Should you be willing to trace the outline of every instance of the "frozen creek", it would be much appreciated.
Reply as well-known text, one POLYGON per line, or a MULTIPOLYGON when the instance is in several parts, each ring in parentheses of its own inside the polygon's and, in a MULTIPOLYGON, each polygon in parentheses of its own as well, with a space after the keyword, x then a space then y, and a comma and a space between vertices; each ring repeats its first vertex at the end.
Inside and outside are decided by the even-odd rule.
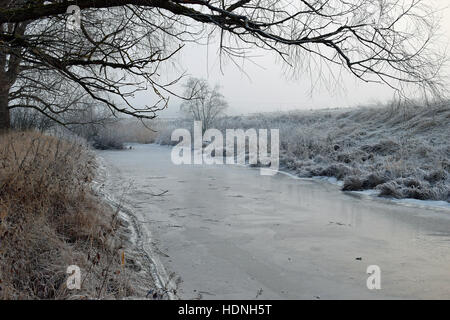
POLYGON ((320 181, 294 178, 287 175, 261 176, 257 170, 237 166, 173 165, 170 159, 170 148, 156 145, 134 145, 132 150, 97 152, 105 161, 108 177, 105 188, 117 199, 122 197, 125 206, 133 212, 146 235, 145 244, 161 263, 162 278, 173 272, 181 279, 177 291, 177 297, 188 299, 347 299, 450 298, 450 210, 446 208, 432 208, 400 204, 363 195, 342 193, 338 186, 320 181), (381 290, 368 290, 366 284, 368 265, 378 265, 381 270, 381 290))

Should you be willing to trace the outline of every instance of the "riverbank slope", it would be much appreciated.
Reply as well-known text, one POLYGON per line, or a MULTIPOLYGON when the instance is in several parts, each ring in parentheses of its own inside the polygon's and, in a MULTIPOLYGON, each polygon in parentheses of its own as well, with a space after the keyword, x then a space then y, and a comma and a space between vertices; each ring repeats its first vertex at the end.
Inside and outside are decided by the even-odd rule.
POLYGON ((152 286, 150 280, 146 283, 146 292, 142 287, 142 275, 138 274, 138 256, 134 258, 133 245, 129 240, 127 223, 119 215, 119 210, 105 202, 94 190, 93 183, 97 173, 97 165, 95 156, 87 147, 81 139, 68 139, 45 135, 35 132, 13 132, 0 135, 0 299, 119 299, 145 295, 152 286), (67 285, 68 267, 74 265, 80 268, 80 289, 69 289, 67 285))
MULTIPOLYGON (((374 190, 379 196, 402 199, 407 198, 422 200, 450 201, 450 102, 432 104, 427 106, 417 105, 390 105, 327 110, 283 112, 224 117, 215 123, 214 127, 225 133, 225 129, 247 129, 251 128, 280 129, 280 163, 282 167, 300 177, 333 177, 343 182, 342 190, 351 191, 374 190)), ((192 121, 172 121, 160 132, 156 141, 162 144, 175 144, 169 138, 175 128, 192 128, 192 121)))

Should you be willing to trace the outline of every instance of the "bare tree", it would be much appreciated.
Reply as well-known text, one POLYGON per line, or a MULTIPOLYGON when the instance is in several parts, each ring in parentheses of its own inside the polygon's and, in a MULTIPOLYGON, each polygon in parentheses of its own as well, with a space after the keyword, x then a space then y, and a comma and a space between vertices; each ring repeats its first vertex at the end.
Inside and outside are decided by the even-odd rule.
POLYGON ((444 58, 434 50, 433 41, 437 25, 434 9, 427 6, 427 0, 297 0, 35 0, 0 0, 0 128, 8 128, 10 124, 9 110, 13 108, 31 107, 49 116, 64 112, 74 104, 60 95, 60 86, 75 94, 74 102, 88 98, 106 106, 114 114, 123 113, 142 118, 153 118, 167 103, 168 96, 172 93, 170 87, 178 78, 168 83, 162 83, 158 68, 170 61, 186 41, 199 41, 215 31, 220 37, 220 53, 232 59, 246 56, 247 48, 258 47, 277 53, 284 62, 295 70, 321 69, 323 65, 338 65, 363 81, 384 83, 400 91, 407 85, 415 85, 428 92, 438 92, 442 86, 438 73, 444 58), (151 89, 161 100, 153 106, 134 106, 131 100, 136 91, 151 89), (80 29, 66 30, 67 7, 75 4, 81 11, 82 22, 80 29), (30 83, 35 90, 24 91, 30 83))
POLYGON ((220 87, 217 85, 211 88, 206 80, 194 78, 190 77, 185 85, 185 90, 184 95, 192 97, 191 99, 187 100, 181 104, 180 109, 195 121, 202 121, 202 130, 203 134, 207 129, 209 129, 214 122, 219 116, 223 115, 228 106, 228 104, 223 96, 220 92, 220 87))

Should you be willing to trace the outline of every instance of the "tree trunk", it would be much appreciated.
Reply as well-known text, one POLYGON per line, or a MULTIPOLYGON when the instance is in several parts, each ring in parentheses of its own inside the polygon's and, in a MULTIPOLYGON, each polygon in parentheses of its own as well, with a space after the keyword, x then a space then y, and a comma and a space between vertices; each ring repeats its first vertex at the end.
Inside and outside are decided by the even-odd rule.
MULTIPOLYGON (((8 131, 11 127, 10 109, 8 108, 9 104, 9 93, 11 88, 17 79, 19 67, 22 60, 21 49, 8 48, 7 44, 5 48, 3 45, 0 49, 0 132, 8 131), (15 54, 11 54, 10 49, 12 49, 15 54), (7 58, 9 54, 9 60, 7 58)), ((12 33, 17 36, 24 36, 26 28, 29 22, 23 22, 25 23, 9 24, 10 23, 0 24, 0 32, 12 33)))
POLYGON ((11 125, 10 120, 10 111, 8 108, 8 101, 9 91, 9 87, 8 85, 4 83, 0 83, 0 132, 8 131, 9 130, 11 125))

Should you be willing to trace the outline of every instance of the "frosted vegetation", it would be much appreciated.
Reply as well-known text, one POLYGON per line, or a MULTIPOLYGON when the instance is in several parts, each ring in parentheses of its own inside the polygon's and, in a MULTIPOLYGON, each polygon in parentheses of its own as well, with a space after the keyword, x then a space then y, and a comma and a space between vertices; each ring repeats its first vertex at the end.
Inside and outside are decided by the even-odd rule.
MULTIPOLYGON (((280 128, 280 164, 282 169, 291 171, 300 177, 334 177, 343 182, 342 190, 349 191, 376 190, 380 196, 399 198, 410 198, 422 200, 441 200, 450 202, 450 140, 450 102, 426 106, 412 105, 392 105, 373 107, 361 107, 352 109, 309 111, 257 114, 246 116, 222 117, 212 126, 224 132, 228 128, 232 129, 265 128, 280 128)), ((170 140, 171 132, 176 128, 191 128, 192 122, 184 120, 166 122, 164 130, 160 130, 156 142, 163 144, 176 144, 170 140)))

